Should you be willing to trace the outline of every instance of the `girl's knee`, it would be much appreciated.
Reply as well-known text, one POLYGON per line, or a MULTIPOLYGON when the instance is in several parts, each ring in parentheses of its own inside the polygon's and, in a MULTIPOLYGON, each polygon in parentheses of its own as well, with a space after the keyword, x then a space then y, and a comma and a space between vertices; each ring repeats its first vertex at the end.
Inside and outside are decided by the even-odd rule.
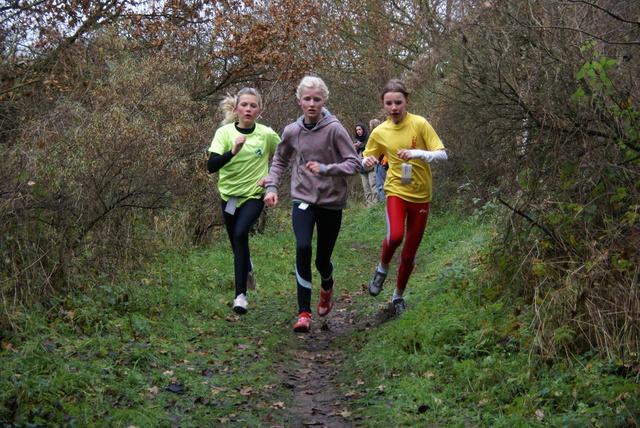
POLYGON ((401 254, 400 257, 400 263, 405 266, 412 267, 415 265, 415 259, 416 259, 415 255, 409 255, 401 254))
POLYGON ((233 236, 234 242, 238 242, 241 243, 248 242, 249 238, 249 236, 248 232, 234 232, 233 236))
POLYGON ((333 266, 331 262, 332 261, 320 261, 316 259, 315 264, 316 268, 322 275, 326 277, 328 272, 329 276, 331 274, 333 270, 333 266))
POLYGON ((298 244, 296 247, 296 252, 299 254, 303 254, 307 255, 311 254, 312 250, 312 249, 310 244, 298 244))
POLYGON ((398 248, 402 243, 403 239, 403 235, 391 235, 387 240, 388 246, 392 248, 398 248))

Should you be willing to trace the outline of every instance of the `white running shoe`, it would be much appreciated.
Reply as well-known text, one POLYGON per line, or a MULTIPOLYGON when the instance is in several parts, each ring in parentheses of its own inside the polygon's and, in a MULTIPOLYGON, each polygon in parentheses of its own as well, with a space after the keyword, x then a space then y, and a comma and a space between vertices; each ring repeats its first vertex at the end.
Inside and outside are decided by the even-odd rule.
POLYGON ((247 313, 248 303, 246 297, 244 293, 242 293, 235 298, 233 302, 233 311, 239 314, 243 314, 247 313))
POLYGON ((376 269, 376 270, 369 284, 369 292, 371 296, 377 296, 381 291, 385 280, 387 276, 387 273, 384 273, 376 269))

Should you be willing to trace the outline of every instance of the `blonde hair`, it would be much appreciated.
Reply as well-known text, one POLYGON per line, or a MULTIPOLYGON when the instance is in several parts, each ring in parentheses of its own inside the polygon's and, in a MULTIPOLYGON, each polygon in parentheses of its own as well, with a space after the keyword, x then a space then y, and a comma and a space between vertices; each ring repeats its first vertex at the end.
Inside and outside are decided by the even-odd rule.
POLYGON ((297 98, 300 99, 302 95, 302 91, 305 89, 320 89, 323 95, 324 100, 327 101, 329 96, 329 92, 328 88, 325 83, 321 78, 313 76, 305 76, 301 81, 297 88, 296 95, 297 98))
POLYGON ((379 119, 375 118, 370 120, 369 127, 370 131, 371 131, 381 123, 381 121, 379 119))
POLYGON ((237 107, 240 97, 243 95, 252 95, 256 97, 258 101, 258 106, 261 111, 262 109, 262 99, 260 93, 256 89, 249 87, 245 87, 238 91, 238 92, 235 96, 227 93, 227 94, 220 103, 220 110, 222 111, 224 118, 222 122, 224 124, 235 122, 238 120, 238 114, 233 110, 237 107))

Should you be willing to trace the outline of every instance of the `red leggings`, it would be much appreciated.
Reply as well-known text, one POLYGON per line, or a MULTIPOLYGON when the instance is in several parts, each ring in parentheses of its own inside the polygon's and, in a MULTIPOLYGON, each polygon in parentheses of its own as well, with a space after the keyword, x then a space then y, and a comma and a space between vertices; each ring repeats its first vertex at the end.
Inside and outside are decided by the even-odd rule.
POLYGON ((403 241, 406 220, 407 237, 401 252, 400 263, 398 270, 396 287, 400 290, 405 289, 414 266, 417 251, 422 240, 428 219, 430 203, 412 203, 395 196, 389 196, 387 199, 386 216, 387 226, 387 235, 383 241, 381 259, 382 263, 386 264, 390 263, 396 250, 403 241))

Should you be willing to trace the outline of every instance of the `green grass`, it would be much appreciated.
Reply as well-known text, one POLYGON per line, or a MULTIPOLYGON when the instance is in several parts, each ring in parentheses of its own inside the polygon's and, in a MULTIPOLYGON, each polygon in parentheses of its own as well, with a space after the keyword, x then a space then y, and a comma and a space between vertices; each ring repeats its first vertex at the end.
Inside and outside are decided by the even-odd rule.
MULTIPOLYGON (((250 312, 239 318, 230 310, 233 296, 233 266, 228 241, 221 230, 213 244, 165 254, 134 278, 94 278, 83 292, 51 302, 51 309, 26 308, 11 315, 17 332, 2 341, 0 380, 0 420, 6 427, 70 426, 149 427, 230 425, 235 426, 296 426, 290 419, 291 392, 276 369, 292 336, 291 327, 297 313, 294 272, 294 239, 287 210, 273 211, 264 234, 252 237, 251 243, 258 284, 256 292, 249 294, 250 312)), ((596 351, 575 361, 544 362, 530 351, 530 310, 509 293, 508 285, 492 283, 491 272, 483 262, 492 232, 490 222, 433 212, 407 292, 407 312, 399 319, 354 330, 341 347, 348 355, 338 374, 354 426, 622 426, 638 417, 639 399, 634 370, 621 362, 600 360, 596 351)), ((357 206, 345 212, 342 230, 334 256, 337 291, 355 293, 364 289, 377 263, 384 230, 384 213, 381 205, 367 210, 357 206)), ((392 288, 389 284, 376 299, 363 293, 354 298, 353 309, 361 319, 377 314, 392 288)))
MULTIPOLYGON (((466 218, 435 213, 431 218, 418 258, 418 264, 409 285, 408 310, 401 318, 362 332, 357 332, 351 342, 360 344, 343 369, 344 383, 350 385, 353 411, 361 426, 606 426, 623 426, 636 420, 640 409, 636 372, 620 362, 599 360, 597 353, 576 361, 543 362, 530 348, 531 308, 527 308, 501 284, 493 282, 490 269, 482 263, 492 234, 491 226, 476 218, 466 218), (616 371, 615 365, 626 369, 616 371)), ((347 235, 355 229, 347 228, 347 235)))

